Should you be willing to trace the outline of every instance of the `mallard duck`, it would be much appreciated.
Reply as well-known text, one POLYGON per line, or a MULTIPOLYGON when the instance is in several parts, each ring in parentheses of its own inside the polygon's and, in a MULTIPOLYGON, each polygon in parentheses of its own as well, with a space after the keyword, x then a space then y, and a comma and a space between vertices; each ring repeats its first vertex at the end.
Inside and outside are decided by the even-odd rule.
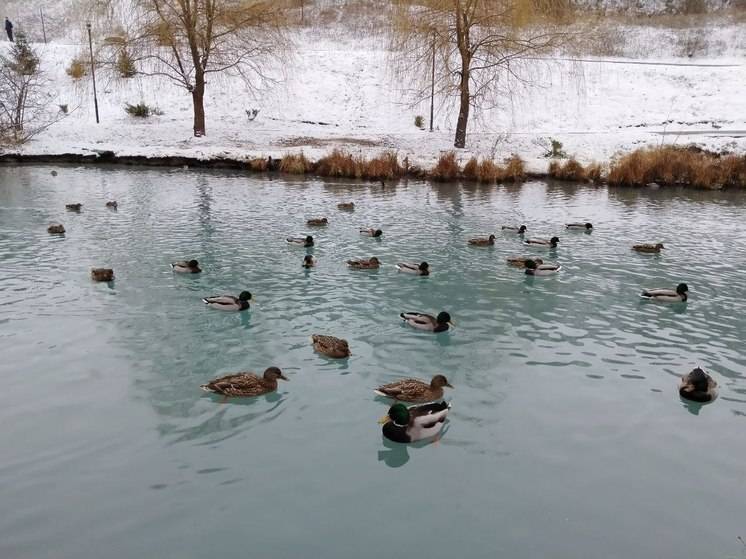
POLYGON ((101 268, 91 268, 91 277, 94 281, 103 282, 109 282, 114 280, 114 273, 113 269, 101 268))
POLYGON ((632 250, 642 253, 659 253, 661 249, 665 248, 662 243, 657 243, 655 244, 638 244, 632 246, 632 250))
POLYGON ((412 327, 423 330, 437 333, 446 331, 454 325, 448 312, 442 311, 435 317, 431 315, 415 312, 406 312, 400 313, 400 318, 412 327))
POLYGON ((667 289, 657 289, 643 290, 641 293, 641 297, 662 302, 686 302, 688 298, 688 286, 684 283, 680 283, 675 290, 667 289))
POLYGON ((524 225, 519 226, 521 227, 513 226, 502 226, 501 229, 503 231, 517 233, 517 234, 522 235, 527 231, 527 227, 524 225))
POLYGON ((304 258, 302 266, 307 269, 310 268, 315 267, 316 263, 316 261, 312 255, 306 255, 304 258))
POLYGON ((479 246, 490 246, 495 244, 495 240, 496 238, 494 234, 492 234, 485 238, 484 237, 468 239, 468 245, 479 246))
POLYGON ((539 265, 543 264, 543 259, 536 257, 532 257, 514 256, 512 257, 508 257, 506 260, 509 265, 520 268, 525 268, 526 264, 529 260, 533 261, 535 264, 539 265))
POLYGON ((433 437, 439 434, 443 427, 446 417, 451 406, 445 402, 440 402, 423 405, 408 407, 401 403, 397 403, 390 407, 387 415, 379 420, 379 424, 383 424, 382 431, 383 436, 392 441, 400 443, 410 443, 433 437))
POLYGON ((331 336, 314 334, 310 337, 315 351, 331 358, 345 358, 350 356, 351 354, 348 343, 346 340, 331 336))
POLYGON ((328 220, 325 216, 324 218, 316 218, 308 219, 307 221, 307 225, 312 226, 325 226, 328 224, 328 220))
POLYGON ((49 225, 47 229, 48 233, 53 234, 64 234, 66 230, 62 224, 54 223, 53 223, 49 225))
POLYGON ((341 203, 337 204, 337 208, 341 210, 354 210, 355 206, 354 202, 343 202, 345 203, 341 203))
POLYGON ((115 209, 115 211, 118 207, 118 205, 117 201, 109 201, 107 202, 106 203, 106 207, 111 209, 115 209))
POLYGON ((533 276, 542 276, 554 274, 561 270, 561 265, 556 263, 538 264, 533 260, 527 260, 525 263, 525 274, 533 276))
POLYGON ((250 308, 249 300, 250 302, 252 299, 252 294, 247 291, 242 291, 238 297, 227 295, 206 297, 201 300, 210 308, 225 311, 242 311, 250 308))
POLYGON ((429 275, 429 265, 426 261, 419 264, 408 262, 400 263, 396 265, 397 269, 401 272, 412 273, 418 275, 425 276, 429 275))
POLYGON ((375 229, 372 228, 368 229, 360 229, 360 234, 371 237, 381 237, 383 233, 381 229, 375 229))
POLYGON ((424 403, 437 401, 443 399, 443 387, 454 388, 450 384, 445 376, 441 374, 436 374, 429 383, 419 379, 411 378, 407 378, 380 386, 374 391, 377 395, 394 399, 395 400, 416 403, 424 403))
POLYGON ((81 211, 82 205, 81 203, 74 203, 72 204, 66 204, 66 209, 70 211, 73 211, 77 212, 81 211))
POLYGON ((171 264, 173 271, 177 273, 199 273, 202 271, 199 265, 197 260, 192 259, 188 261, 181 261, 175 262, 171 264))
POLYGON ((314 240, 312 236, 309 235, 305 237, 289 237, 286 239, 288 243, 292 244, 301 245, 305 247, 310 247, 314 246, 314 240))
POLYGON ((224 376, 213 380, 201 386, 204 391, 222 395, 228 397, 252 397, 276 391, 278 386, 277 382, 278 378, 286 381, 290 380, 283 375, 282 371, 276 367, 269 367, 264 372, 262 378, 251 372, 242 372, 224 376))
POLYGON ((347 264, 350 268, 357 269, 378 269, 380 266, 380 262, 377 257, 374 256, 366 260, 348 260, 347 264))
POLYGON ((590 231, 593 229, 593 225, 587 221, 586 223, 572 223, 566 224, 566 229, 571 230, 577 230, 590 231))
POLYGON ((555 236, 548 240, 544 239, 529 239, 524 241, 525 244, 538 247, 549 248, 556 248, 559 242, 559 238, 555 236))
POLYGON ((718 393, 717 382, 706 372, 702 368, 697 367, 690 372, 682 376, 679 388, 679 394, 682 398, 696 402, 704 403, 713 401, 717 397, 718 393))

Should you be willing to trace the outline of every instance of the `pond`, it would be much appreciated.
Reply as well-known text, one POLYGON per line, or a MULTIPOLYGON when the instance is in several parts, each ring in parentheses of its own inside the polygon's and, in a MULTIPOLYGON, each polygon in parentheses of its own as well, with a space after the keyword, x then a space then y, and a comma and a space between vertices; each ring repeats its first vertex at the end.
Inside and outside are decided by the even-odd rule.
POLYGON ((679 190, 622 190, 540 182, 493 187, 415 182, 386 185, 256 176, 181 169, 80 168, 31 166, 0 169, 0 482, 0 557, 100 558, 165 557, 379 558, 385 555, 525 558, 746 557, 746 446, 746 361, 742 343, 746 335, 746 194, 679 190), (454 387, 445 393, 453 406, 439 442, 403 446, 384 441, 377 421, 389 407, 372 389, 406 375, 426 378, 443 372, 454 387), (243 370, 259 371, 278 365, 289 379, 272 395, 224 402, 201 391, 199 385, 216 376, 243 370), (559 248, 544 258, 563 264, 556 276, 531 278, 504 263, 507 256, 539 253, 524 249, 518 236, 500 232, 500 225, 527 224, 530 237, 560 236, 559 248), (701 364, 720 384, 720 398, 704 406, 683 403, 677 392, 679 376, 701 364), (457 327, 441 335, 418 331, 399 321, 400 311, 450 312, 457 327), (258 303, 244 313, 223 313, 204 307, 202 296, 252 291, 258 303), (334 361, 314 353, 308 337, 315 332, 347 338, 353 356, 334 361), (687 304, 653 304, 638 297, 642 288, 674 287, 682 281, 690 287, 687 304), (314 234, 316 269, 301 268, 306 249, 287 245, 287 235, 314 234), (396 262, 425 260, 431 265, 429 278, 397 273, 396 262), (344 264, 348 258, 377 256, 384 264, 378 271, 353 271, 344 264), (173 274, 169 263, 193 257, 201 262, 202 274, 173 274), (637 242, 664 242, 661 255, 639 255, 629 248, 637 242), (91 267, 113 267, 114 283, 91 282, 91 267), (468 238, 493 233, 498 237, 493 248, 468 247, 468 238), (565 231, 565 222, 592 221, 593 233, 565 231), (329 226, 308 230, 305 221, 327 216, 329 226), (361 237, 359 227, 382 228, 381 238, 361 237), (65 236, 48 235, 48 223, 63 222, 65 236), (338 211, 337 203, 355 201, 355 212, 338 211), (73 201, 84 204, 81 213, 64 211, 73 201), (118 211, 105 208, 107 200, 118 200, 118 211))

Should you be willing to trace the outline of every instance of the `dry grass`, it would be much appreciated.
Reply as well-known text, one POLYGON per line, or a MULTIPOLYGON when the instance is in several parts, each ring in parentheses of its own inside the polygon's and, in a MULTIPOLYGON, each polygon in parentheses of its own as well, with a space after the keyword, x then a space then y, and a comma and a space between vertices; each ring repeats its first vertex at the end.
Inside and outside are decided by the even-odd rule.
POLYGON ((66 73, 75 80, 81 79, 83 77, 87 74, 87 67, 84 61, 79 57, 77 57, 72 60, 70 64, 66 70, 66 73))
POLYGON ((443 182, 453 181, 459 178, 460 170, 455 152, 451 151, 441 155, 437 163, 430 173, 430 178, 436 181, 443 182))
POLYGON ((562 163, 556 161, 552 161, 549 166, 548 170, 549 176, 555 179, 564 181, 583 182, 587 179, 586 171, 582 164, 573 158, 572 158, 562 163))
POLYGON ((643 186, 653 182, 663 185, 687 185, 696 187, 713 189, 730 186, 746 187, 746 156, 727 155, 723 156, 693 148, 686 148, 671 146, 639 149, 618 159, 611 165, 608 178, 609 184, 627 186, 643 186))
POLYGON ((366 165, 365 159, 361 156, 355 156, 342 150, 334 149, 330 154, 320 159, 316 165, 316 173, 321 176, 330 177, 359 178, 363 178, 366 165))
POLYGON ((585 173, 587 180, 597 184, 603 181, 603 166, 596 162, 594 162, 585 167, 585 173))
MULTIPOLYGON (((484 159, 480 162, 476 157, 472 157, 465 165, 461 174, 464 180, 482 183, 493 184, 497 182, 517 182, 522 181, 525 177, 524 163, 519 157, 514 155, 504 161, 504 166, 499 165, 490 159, 484 159)), ((434 177, 435 169, 432 173, 434 177)))
POLYGON ((526 176, 525 169, 525 165, 522 159, 518 155, 513 155, 505 161, 505 167, 503 176, 500 180, 507 182, 519 182, 524 180, 526 176))
POLYGON ((252 158, 247 163, 249 169, 255 172, 264 172, 269 170, 269 166, 267 158, 252 158))
POLYGON ((399 163, 397 154, 391 151, 387 151, 365 163, 363 177, 369 179, 376 179, 378 180, 399 178, 405 174, 405 171, 399 163))
POLYGON ((313 170, 313 164, 305 156, 302 151, 298 154, 285 154, 280 161, 279 170, 281 172, 291 174, 300 175, 308 173, 313 170))

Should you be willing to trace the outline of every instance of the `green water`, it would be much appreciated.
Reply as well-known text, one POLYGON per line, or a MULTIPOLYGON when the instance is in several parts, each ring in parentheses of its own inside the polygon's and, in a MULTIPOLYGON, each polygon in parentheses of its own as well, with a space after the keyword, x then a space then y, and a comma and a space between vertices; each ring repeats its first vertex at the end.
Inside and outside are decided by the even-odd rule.
POLYGON ((25 167, 0 170, 0 558, 377 558, 387 556, 546 558, 746 557, 746 474, 746 313, 746 195, 735 193, 612 190, 534 182, 520 187, 480 187, 411 182, 382 190, 379 185, 277 179, 181 170, 92 169, 25 167), (377 422, 388 406, 371 392, 375 386, 408 375, 427 377, 439 372, 449 376, 453 408, 440 443, 405 447, 383 442, 377 422), (272 396, 223 403, 200 392, 199 385, 212 377, 241 370, 259 370, 279 365, 290 379, 272 396), (554 260, 564 265, 558 276, 532 279, 505 265, 505 256, 525 253, 517 238, 499 233, 499 225, 524 223, 532 236, 561 238, 554 260), (677 376, 698 365, 708 368, 720 385, 720 399, 704 407, 683 404, 677 393, 677 376), (399 311, 451 312, 458 328, 440 336, 416 331, 399 323, 399 311), (331 224, 315 231, 317 268, 307 273, 300 266, 305 249, 286 246, 285 236, 306 233, 305 218, 327 216, 331 224), (243 314, 205 310, 201 296, 252 290, 260 305, 243 314), (347 337, 354 355, 344 362, 314 355, 308 337, 314 332, 347 337), (672 287, 682 280, 691 287, 688 305, 661 305, 640 300, 642 287, 672 287), (396 261, 425 259, 432 265, 428 279, 395 272, 396 261), (385 265, 378 271, 349 271, 345 259, 376 255, 385 265), (199 275, 174 275, 170 261, 196 257, 205 271, 199 275), (632 253, 631 243, 663 241, 668 248, 658 257, 632 253), (90 282, 90 267, 113 266, 117 280, 111 285, 90 282), (468 237, 497 232, 497 245, 488 249, 466 247, 468 237), (563 231, 564 222, 589 220, 596 226, 591 235, 563 231), (48 222, 60 220, 68 230, 63 239, 45 233, 48 222), (359 226, 383 228, 381 240, 359 236, 359 226), (340 201, 355 201, 355 213, 337 211, 340 201), (64 211, 70 201, 85 204, 80 215, 64 211), (117 213, 103 207, 110 198, 120 202, 117 213))

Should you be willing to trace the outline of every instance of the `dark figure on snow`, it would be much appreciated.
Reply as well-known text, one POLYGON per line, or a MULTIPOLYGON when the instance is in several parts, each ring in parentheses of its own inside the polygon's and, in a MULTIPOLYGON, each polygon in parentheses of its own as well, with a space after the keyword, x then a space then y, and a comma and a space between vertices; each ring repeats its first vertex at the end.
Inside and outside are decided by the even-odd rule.
POLYGON ((9 41, 13 42, 13 25, 11 21, 6 17, 5 20, 5 28, 9 41))

